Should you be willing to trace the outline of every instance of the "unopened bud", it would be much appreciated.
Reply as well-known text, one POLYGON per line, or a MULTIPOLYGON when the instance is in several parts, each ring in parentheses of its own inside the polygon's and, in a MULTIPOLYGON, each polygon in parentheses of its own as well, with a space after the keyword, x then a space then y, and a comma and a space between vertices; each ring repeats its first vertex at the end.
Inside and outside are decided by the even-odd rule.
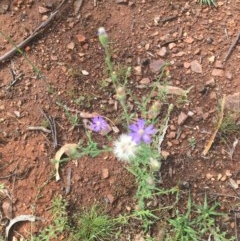
POLYGON ((98 30, 98 34, 100 43, 101 43, 104 48, 107 48, 108 42, 108 36, 104 27, 100 27, 98 30))
POLYGON ((165 72, 165 74, 167 78, 171 78, 171 75, 169 67, 166 67, 165 72))
POLYGON ((156 159, 150 158, 149 162, 149 166, 152 171, 159 171, 160 167, 161 167, 161 163, 157 160, 156 159))
POLYGON ((119 86, 118 88, 117 86, 116 93, 116 98, 121 101, 126 99, 126 94, 125 87, 121 86, 119 86))
POLYGON ((153 177, 152 176, 148 176, 146 180, 147 184, 151 186, 155 186, 155 181, 153 177))
POLYGON ((153 119, 157 117, 160 113, 161 109, 161 102, 159 101, 155 101, 150 108, 148 113, 148 117, 151 119, 153 119))

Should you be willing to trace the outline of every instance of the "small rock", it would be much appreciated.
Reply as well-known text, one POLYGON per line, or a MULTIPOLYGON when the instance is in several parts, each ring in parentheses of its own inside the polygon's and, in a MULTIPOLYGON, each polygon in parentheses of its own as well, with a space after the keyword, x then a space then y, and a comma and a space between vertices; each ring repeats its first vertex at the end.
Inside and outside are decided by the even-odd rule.
POLYGON ((106 197, 108 200, 111 205, 113 203, 115 199, 113 195, 110 193, 106 195, 106 197))
POLYGON ((82 74, 86 76, 89 75, 89 72, 85 70, 80 71, 82 72, 82 74))
POLYGON ((140 84, 146 85, 150 83, 151 82, 149 78, 144 78, 140 80, 140 84))
POLYGON ((214 175, 210 173, 207 173, 206 176, 207 179, 212 179, 214 175))
POLYGON ((219 181, 219 179, 220 181, 223 176, 220 172, 217 177, 218 182, 219 181))
POLYGON ((21 117, 21 115, 19 111, 13 111, 16 117, 19 118, 21 117))
POLYGON ((184 62, 183 66, 184 64, 184 68, 188 69, 191 65, 192 64, 188 62, 184 62))
POLYGON ((230 170, 226 170, 225 174, 226 174, 227 177, 231 177, 232 175, 231 171, 230 170))
POLYGON ((215 56, 212 56, 208 58, 208 60, 210 63, 214 63, 215 59, 215 56))
POLYGON ((84 50, 88 50, 89 46, 88 43, 84 43, 82 47, 84 50))
POLYGON ((196 39, 200 41, 202 41, 204 39, 204 35, 201 33, 197 36, 195 36, 196 39))
POLYGON ((102 170, 102 178, 105 179, 109 178, 109 169, 105 168, 103 169, 102 170))
POLYGON ((175 54, 173 54, 173 57, 182 57, 182 56, 187 54, 183 51, 181 51, 175 54))
POLYGON ((166 136, 170 139, 174 139, 176 136, 176 132, 172 131, 166 136))
POLYGON ((67 48, 71 50, 73 50, 75 46, 75 43, 73 42, 71 42, 67 44, 67 48))
POLYGON ((210 99, 215 100, 217 99, 217 95, 216 92, 211 92, 210 95, 210 99))
POLYGON ((188 117, 188 115, 187 115, 183 112, 182 111, 178 117, 178 125, 182 125, 186 120, 188 117))
POLYGON ((193 43, 194 41, 195 40, 191 37, 186 37, 188 38, 184 39, 184 43, 185 42, 189 44, 193 43))
POLYGON ((222 1, 220 1, 218 2, 217 3, 218 6, 223 6, 224 4, 224 2, 222 1))
POLYGON ((128 6, 131 7, 135 6, 135 3, 130 1, 129 0, 128 6))
POLYGON ((213 43, 213 39, 210 37, 209 36, 206 40, 206 41, 208 44, 212 44, 213 43))
POLYGON ((119 4, 127 4, 128 2, 128 0, 116 0, 116 3, 119 4))
POLYGON ((189 117, 193 117, 194 116, 194 112, 190 111, 189 110, 187 114, 189 117))
POLYGON ((170 153, 168 151, 162 150, 161 153, 162 157, 166 160, 169 155, 170 157, 170 153))
POLYGON ((85 36, 81 34, 77 34, 76 36, 79 42, 82 43, 86 41, 86 37, 85 36))
POLYGON ((206 82, 205 86, 213 88, 217 85, 216 84, 214 78, 211 78, 210 80, 206 82))
POLYGON ((220 180, 221 181, 223 182, 226 181, 227 177, 226 175, 223 175, 220 180))
POLYGON ((202 71, 202 67, 200 63, 196 60, 195 60, 191 62, 191 70, 196 73, 200 73, 201 75, 202 71))
POLYGON ((179 145, 180 143, 180 141, 175 139, 173 139, 172 142, 173 145, 179 145))
POLYGON ((207 112, 202 115, 203 120, 205 120, 209 117, 209 113, 207 112))
POLYGON ((157 59, 159 60, 154 60, 150 62, 150 68, 153 73, 159 73, 161 70, 165 63, 166 62, 161 59, 157 59))
POLYGON ((142 70, 141 66, 136 66, 134 67, 135 75, 141 76, 142 74, 142 70))
POLYGON ((46 21, 48 19, 48 15, 43 15, 41 19, 43 20, 41 21, 46 21))
POLYGON ((212 76, 216 76, 220 77, 224 76, 224 71, 221 69, 213 69, 212 73, 211 74, 212 76))
POLYGON ((52 55, 50 56, 51 60, 55 61, 59 60, 58 59, 57 55, 52 55))
POLYGON ((166 47, 162 47, 157 53, 159 56, 164 57, 167 55, 167 48, 166 47))
POLYGON ((149 50, 150 46, 150 43, 147 43, 145 46, 145 50, 149 50))
POLYGON ((170 130, 174 131, 178 130, 177 129, 175 125, 171 125, 169 126, 170 130))
POLYGON ((223 69, 223 65, 221 61, 216 61, 215 66, 215 67, 219 69, 223 69))
POLYGON ((170 43, 168 46, 170 50, 176 47, 177 45, 174 43, 170 43))
POLYGON ((225 103, 225 109, 229 110, 233 112, 240 112, 240 104, 239 106, 240 100, 240 92, 236 92, 236 93, 229 95, 226 96, 225 103))
POLYGON ((201 52, 201 50, 202 49, 198 48, 194 51, 194 55, 199 55, 201 52))
POLYGON ((233 76, 232 78, 232 73, 231 73, 228 71, 226 71, 225 76, 227 79, 232 80, 233 76))
POLYGON ((42 14, 52 11, 50 9, 40 6, 39 6, 38 10, 40 14, 42 14))

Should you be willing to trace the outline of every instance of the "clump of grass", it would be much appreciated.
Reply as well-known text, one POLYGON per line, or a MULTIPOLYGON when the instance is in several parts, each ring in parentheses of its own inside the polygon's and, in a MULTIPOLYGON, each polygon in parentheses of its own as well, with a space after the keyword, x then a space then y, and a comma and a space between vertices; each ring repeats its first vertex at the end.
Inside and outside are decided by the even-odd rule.
POLYGON ((116 219, 112 218, 103 212, 98 206, 94 205, 90 209, 83 212, 79 214, 75 217, 77 219, 77 223, 74 227, 73 233, 70 240, 72 241, 76 241, 80 240, 85 241, 106 240, 115 240, 112 238, 115 238, 118 225, 121 224, 120 219, 116 219))
POLYGON ((239 133, 240 131, 240 126, 236 121, 231 113, 227 113, 223 119, 223 120, 219 129, 218 135, 219 134, 221 136, 226 136, 230 135, 234 133, 239 133))
POLYGON ((188 138, 189 147, 193 150, 196 148, 196 143, 197 145, 195 137, 190 137, 192 138, 188 138))
POLYGON ((215 1, 213 0, 199 0, 200 4, 203 5, 207 5, 212 6, 212 5, 216 7, 217 7, 217 5, 215 1))
POLYGON ((196 210, 195 213, 197 213, 196 222, 197 226, 202 237, 208 234, 208 236, 212 236, 215 240, 227 241, 228 240, 233 240, 233 238, 226 238, 226 232, 221 232, 219 226, 216 225, 216 218, 219 217, 223 217, 225 214, 217 212, 216 210, 220 205, 216 201, 213 205, 209 205, 207 200, 207 196, 205 195, 203 204, 201 205, 195 205, 196 210))
MULTIPOLYGON (((52 224, 40 231, 37 236, 33 235, 31 235, 31 241, 47 241, 55 239, 57 240, 59 236, 63 234, 65 231, 69 230, 67 210, 67 202, 61 197, 55 197, 53 200, 52 204, 52 208, 53 224, 52 224)), ((22 241, 29 241, 29 239, 26 239, 22 241)))
MULTIPOLYGON (((190 220, 192 208, 192 203, 190 197, 189 197, 187 205, 187 209, 185 214, 180 214, 180 213, 177 209, 176 213, 176 217, 174 219, 170 219, 169 222, 172 227, 173 236, 172 234, 171 236, 171 240, 174 241, 189 241, 187 240, 195 241, 199 240, 197 232, 194 226, 195 222, 190 220)), ((170 236, 169 239, 167 240, 170 240, 170 236)))
POLYGON ((226 232, 222 232, 219 227, 216 223, 216 217, 223 217, 225 214, 217 212, 217 208, 220 206, 217 202, 212 205, 208 205, 207 196, 205 195, 203 204, 196 204, 192 203, 190 196, 188 200, 186 213, 181 215, 179 211, 176 212, 175 218, 169 220, 171 228, 171 232, 167 235, 167 241, 189 241, 187 240, 196 241, 205 240, 212 236, 213 240, 226 241, 232 241, 236 239, 233 237, 229 237, 231 238, 226 237, 226 232))

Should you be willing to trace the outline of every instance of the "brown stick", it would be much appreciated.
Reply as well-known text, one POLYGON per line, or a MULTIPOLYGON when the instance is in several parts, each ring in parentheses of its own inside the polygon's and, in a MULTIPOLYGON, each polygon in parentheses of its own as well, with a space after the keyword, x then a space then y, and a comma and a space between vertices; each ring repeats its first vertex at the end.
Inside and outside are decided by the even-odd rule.
POLYGON ((225 57, 223 62, 225 63, 229 58, 237 44, 240 38, 240 34, 239 32, 236 38, 230 47, 225 57))
POLYGON ((25 47, 29 42, 41 34, 46 28, 49 24, 54 18, 59 11, 60 8, 66 0, 63 0, 56 9, 56 10, 52 12, 48 19, 39 25, 29 37, 24 40, 20 43, 18 44, 8 52, 4 54, 4 55, 0 57, 0 63, 3 62, 12 57, 18 52, 22 53, 21 48, 25 47))

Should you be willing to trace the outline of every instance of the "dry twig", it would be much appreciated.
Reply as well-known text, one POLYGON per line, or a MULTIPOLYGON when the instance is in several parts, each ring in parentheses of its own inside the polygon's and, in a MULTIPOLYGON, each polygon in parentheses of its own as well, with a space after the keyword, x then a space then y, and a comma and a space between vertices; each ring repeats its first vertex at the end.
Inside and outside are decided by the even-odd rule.
POLYGON ((51 130, 53 142, 53 145, 54 149, 58 146, 57 133, 55 119, 53 117, 49 116, 42 110, 41 111, 42 114, 48 122, 51 130))
POLYGON ((28 130, 39 130, 43 132, 50 133, 51 133, 51 130, 49 130, 46 128, 42 126, 30 126, 29 125, 28 130))
POLYGON ((71 178, 72 172, 71 168, 68 169, 67 178, 67 183, 65 193, 67 195, 70 193, 71 189, 71 178))
POLYGON ((225 57, 223 62, 226 63, 226 62, 229 58, 237 44, 240 38, 240 34, 239 32, 236 38, 230 47, 225 57))
POLYGON ((44 32, 46 28, 49 24, 55 17, 66 0, 63 0, 59 5, 51 14, 48 19, 39 25, 29 37, 24 40, 20 43, 14 46, 10 51, 6 53, 2 56, 0 58, 0 62, 3 62, 14 56, 17 52, 20 52, 22 55, 22 51, 21 49, 26 46, 29 42, 44 32))

